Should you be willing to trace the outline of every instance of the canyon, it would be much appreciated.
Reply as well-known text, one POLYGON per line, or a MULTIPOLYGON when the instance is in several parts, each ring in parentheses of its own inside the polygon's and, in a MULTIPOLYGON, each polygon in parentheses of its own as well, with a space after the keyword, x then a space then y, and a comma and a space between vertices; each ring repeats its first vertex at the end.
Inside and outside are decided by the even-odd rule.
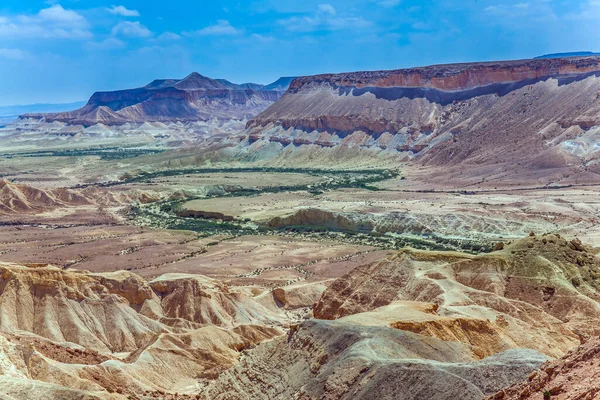
POLYGON ((139 89, 95 93, 83 108, 71 112, 28 114, 0 129, 0 397, 14 399, 374 399, 598 399, 600 291, 600 151, 600 57, 591 54, 554 58, 431 66, 389 71, 354 72, 281 79, 271 85, 237 84, 193 74, 181 80, 159 80, 139 89))

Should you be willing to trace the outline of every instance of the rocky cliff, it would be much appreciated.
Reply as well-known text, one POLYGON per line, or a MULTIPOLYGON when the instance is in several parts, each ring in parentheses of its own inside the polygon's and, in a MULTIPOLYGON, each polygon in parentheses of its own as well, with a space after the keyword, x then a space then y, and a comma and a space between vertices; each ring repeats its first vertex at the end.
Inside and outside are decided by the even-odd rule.
MULTIPOLYGON (((423 166, 444 167, 444 175, 451 167, 460 166, 458 173, 489 165, 496 165, 499 173, 517 168, 518 161, 531 163, 526 167, 530 174, 543 170, 556 172, 568 166, 582 165, 585 172, 598 173, 595 161, 600 122, 600 56, 578 57, 433 66, 401 70, 328 74, 294 79, 286 95, 247 124, 249 143, 256 147, 265 146, 295 149, 310 146, 317 152, 329 152, 335 160, 343 156, 337 148, 359 148, 407 160, 418 159, 423 166)), ((479 175, 490 175, 489 169, 479 175)), ((563 175, 573 175, 564 171, 563 175)))
POLYGON ((244 120, 255 116, 277 100, 285 91, 290 78, 283 78, 267 86, 249 83, 245 84, 235 84, 223 79, 217 80, 205 77, 197 73, 193 73, 180 81, 175 79, 156 80, 141 88, 108 92, 95 92, 86 105, 77 111, 48 114, 23 114, 21 118, 43 119, 47 122, 57 121, 87 126, 99 123, 107 125, 117 125, 129 122, 149 122, 202 121, 214 119, 221 120, 244 120))
MULTIPOLYGON (((351 98, 365 96, 372 99, 391 101, 424 99, 430 103, 443 106, 481 96, 491 94, 502 96, 528 85, 553 78, 558 80, 560 84, 567 84, 594 74, 600 71, 600 57, 574 57, 568 58, 525 60, 488 63, 474 63, 434 66, 400 70, 327 74, 297 78, 291 82, 287 95, 279 102, 262 113, 250 122, 249 126, 264 126, 278 120, 283 127, 289 127, 350 132, 363 129, 375 134, 397 131, 412 121, 394 117, 393 113, 400 117, 402 110, 394 109, 388 114, 377 113, 367 107, 361 112, 358 108, 351 110, 361 113, 353 116, 348 112, 341 114, 337 108, 323 108, 321 104, 309 104, 308 96, 326 88, 331 90, 342 100, 349 102, 351 98)), ((422 130, 432 130, 437 126, 425 123, 422 130)))

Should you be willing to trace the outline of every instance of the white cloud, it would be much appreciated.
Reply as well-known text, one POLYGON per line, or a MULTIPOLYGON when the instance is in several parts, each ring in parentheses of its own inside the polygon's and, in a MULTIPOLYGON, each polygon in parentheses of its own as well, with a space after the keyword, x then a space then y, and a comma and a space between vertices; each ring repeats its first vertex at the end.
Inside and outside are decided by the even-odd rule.
POLYGON ((115 15, 118 15, 126 17, 139 17, 140 13, 136 10, 130 10, 125 7, 121 5, 119 6, 113 6, 107 9, 108 12, 115 15))
POLYGON ((260 42, 267 43, 276 41, 276 38, 272 36, 268 36, 255 33, 253 33, 250 37, 255 40, 260 42))
POLYGON ((371 26, 370 22, 361 17, 355 17, 349 16, 345 17, 339 16, 335 8, 329 4, 322 4, 318 6, 314 15, 301 17, 297 16, 277 21, 281 26, 290 31, 299 32, 310 32, 322 30, 336 31, 341 30, 361 29, 371 26))
POLYGON ((588 0, 587 2, 583 2, 580 6, 580 10, 577 12, 570 12, 565 15, 565 19, 570 20, 596 20, 600 18, 600 0, 588 0))
POLYGON ((84 17, 75 11, 66 9, 57 4, 41 10, 36 14, 30 15, 0 16, 0 37, 5 37, 18 39, 27 38, 51 38, 74 39, 88 38, 92 36, 89 30, 90 25, 84 17))
POLYGON ((493 18, 498 23, 512 23, 510 19, 522 18, 527 18, 528 22, 544 22, 556 20, 558 18, 554 13, 550 3, 545 0, 533 0, 529 2, 523 2, 512 4, 502 4, 489 6, 483 9, 484 15, 493 18))
POLYGON ((177 40, 181 39, 181 36, 175 33, 171 32, 164 32, 157 37, 157 40, 177 40))
MULTIPOLYGON (((45 9, 40 10, 35 19, 52 23, 59 25, 65 25, 79 27, 87 27, 88 25, 87 21, 83 16, 72 10, 64 9, 61 5, 57 4, 45 9)), ((23 19, 27 19, 27 17, 23 17, 23 19)))
POLYGON ((225 20, 218 20, 217 24, 205 27, 205 28, 192 32, 187 32, 183 34, 188 35, 215 36, 230 35, 236 35, 242 32, 241 31, 233 27, 229 21, 225 20))
POLYGON ((90 50, 105 50, 120 49, 126 47, 126 43, 114 37, 110 37, 100 42, 88 42, 85 46, 90 50))
POLYGON ((139 22, 122 21, 113 27, 112 34, 116 36, 116 35, 130 37, 147 37, 152 36, 152 32, 147 28, 139 22))
POLYGON ((0 48, 0 58, 2 58, 14 60, 21 60, 25 58, 30 54, 20 49, 2 48, 0 48))
POLYGON ((318 13, 327 14, 333 16, 337 15, 336 14, 336 11, 334 7, 330 4, 319 4, 317 10, 318 13))

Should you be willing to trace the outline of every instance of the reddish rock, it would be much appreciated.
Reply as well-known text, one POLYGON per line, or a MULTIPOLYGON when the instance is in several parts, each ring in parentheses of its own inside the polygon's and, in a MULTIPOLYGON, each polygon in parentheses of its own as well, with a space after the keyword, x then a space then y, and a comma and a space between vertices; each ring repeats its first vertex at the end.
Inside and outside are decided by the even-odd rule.
POLYGON ((553 398, 563 400, 588 400, 597 399, 600 394, 600 384, 597 377, 600 372, 599 362, 600 358, 600 342, 596 340, 587 343, 572 351, 563 358, 559 360, 550 361, 541 366, 539 370, 531 374, 528 381, 514 385, 488 397, 487 400, 497 399, 516 400, 529 400, 547 398, 553 398))
POLYGON ((499 83, 516 82, 526 80, 533 80, 542 78, 572 75, 600 71, 600 57, 579 57, 575 58, 541 59, 479 63, 470 63, 442 65, 387 71, 369 71, 335 74, 326 74, 297 78, 290 84, 290 91, 295 91, 316 83, 327 83, 334 86, 363 88, 368 87, 410 87, 429 88, 450 91, 464 90, 499 83))

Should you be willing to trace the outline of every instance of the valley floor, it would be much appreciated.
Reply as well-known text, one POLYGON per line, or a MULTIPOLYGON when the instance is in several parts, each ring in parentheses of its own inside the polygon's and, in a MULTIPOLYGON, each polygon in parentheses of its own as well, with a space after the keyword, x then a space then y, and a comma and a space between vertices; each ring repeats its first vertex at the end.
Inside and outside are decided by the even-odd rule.
MULTIPOLYGON (((147 151, 108 157, 105 151, 80 151, 76 154, 36 153, 0 156, 0 334, 0 395, 17 399, 59 398, 70 399, 264 399, 450 398, 483 399, 524 380, 547 360, 561 357, 599 333, 595 322, 600 315, 600 259, 599 186, 492 188, 425 187, 400 168, 352 169, 268 167, 251 164, 172 165, 173 151, 147 151)), ((547 387, 553 379, 540 380, 540 399, 547 387)))

